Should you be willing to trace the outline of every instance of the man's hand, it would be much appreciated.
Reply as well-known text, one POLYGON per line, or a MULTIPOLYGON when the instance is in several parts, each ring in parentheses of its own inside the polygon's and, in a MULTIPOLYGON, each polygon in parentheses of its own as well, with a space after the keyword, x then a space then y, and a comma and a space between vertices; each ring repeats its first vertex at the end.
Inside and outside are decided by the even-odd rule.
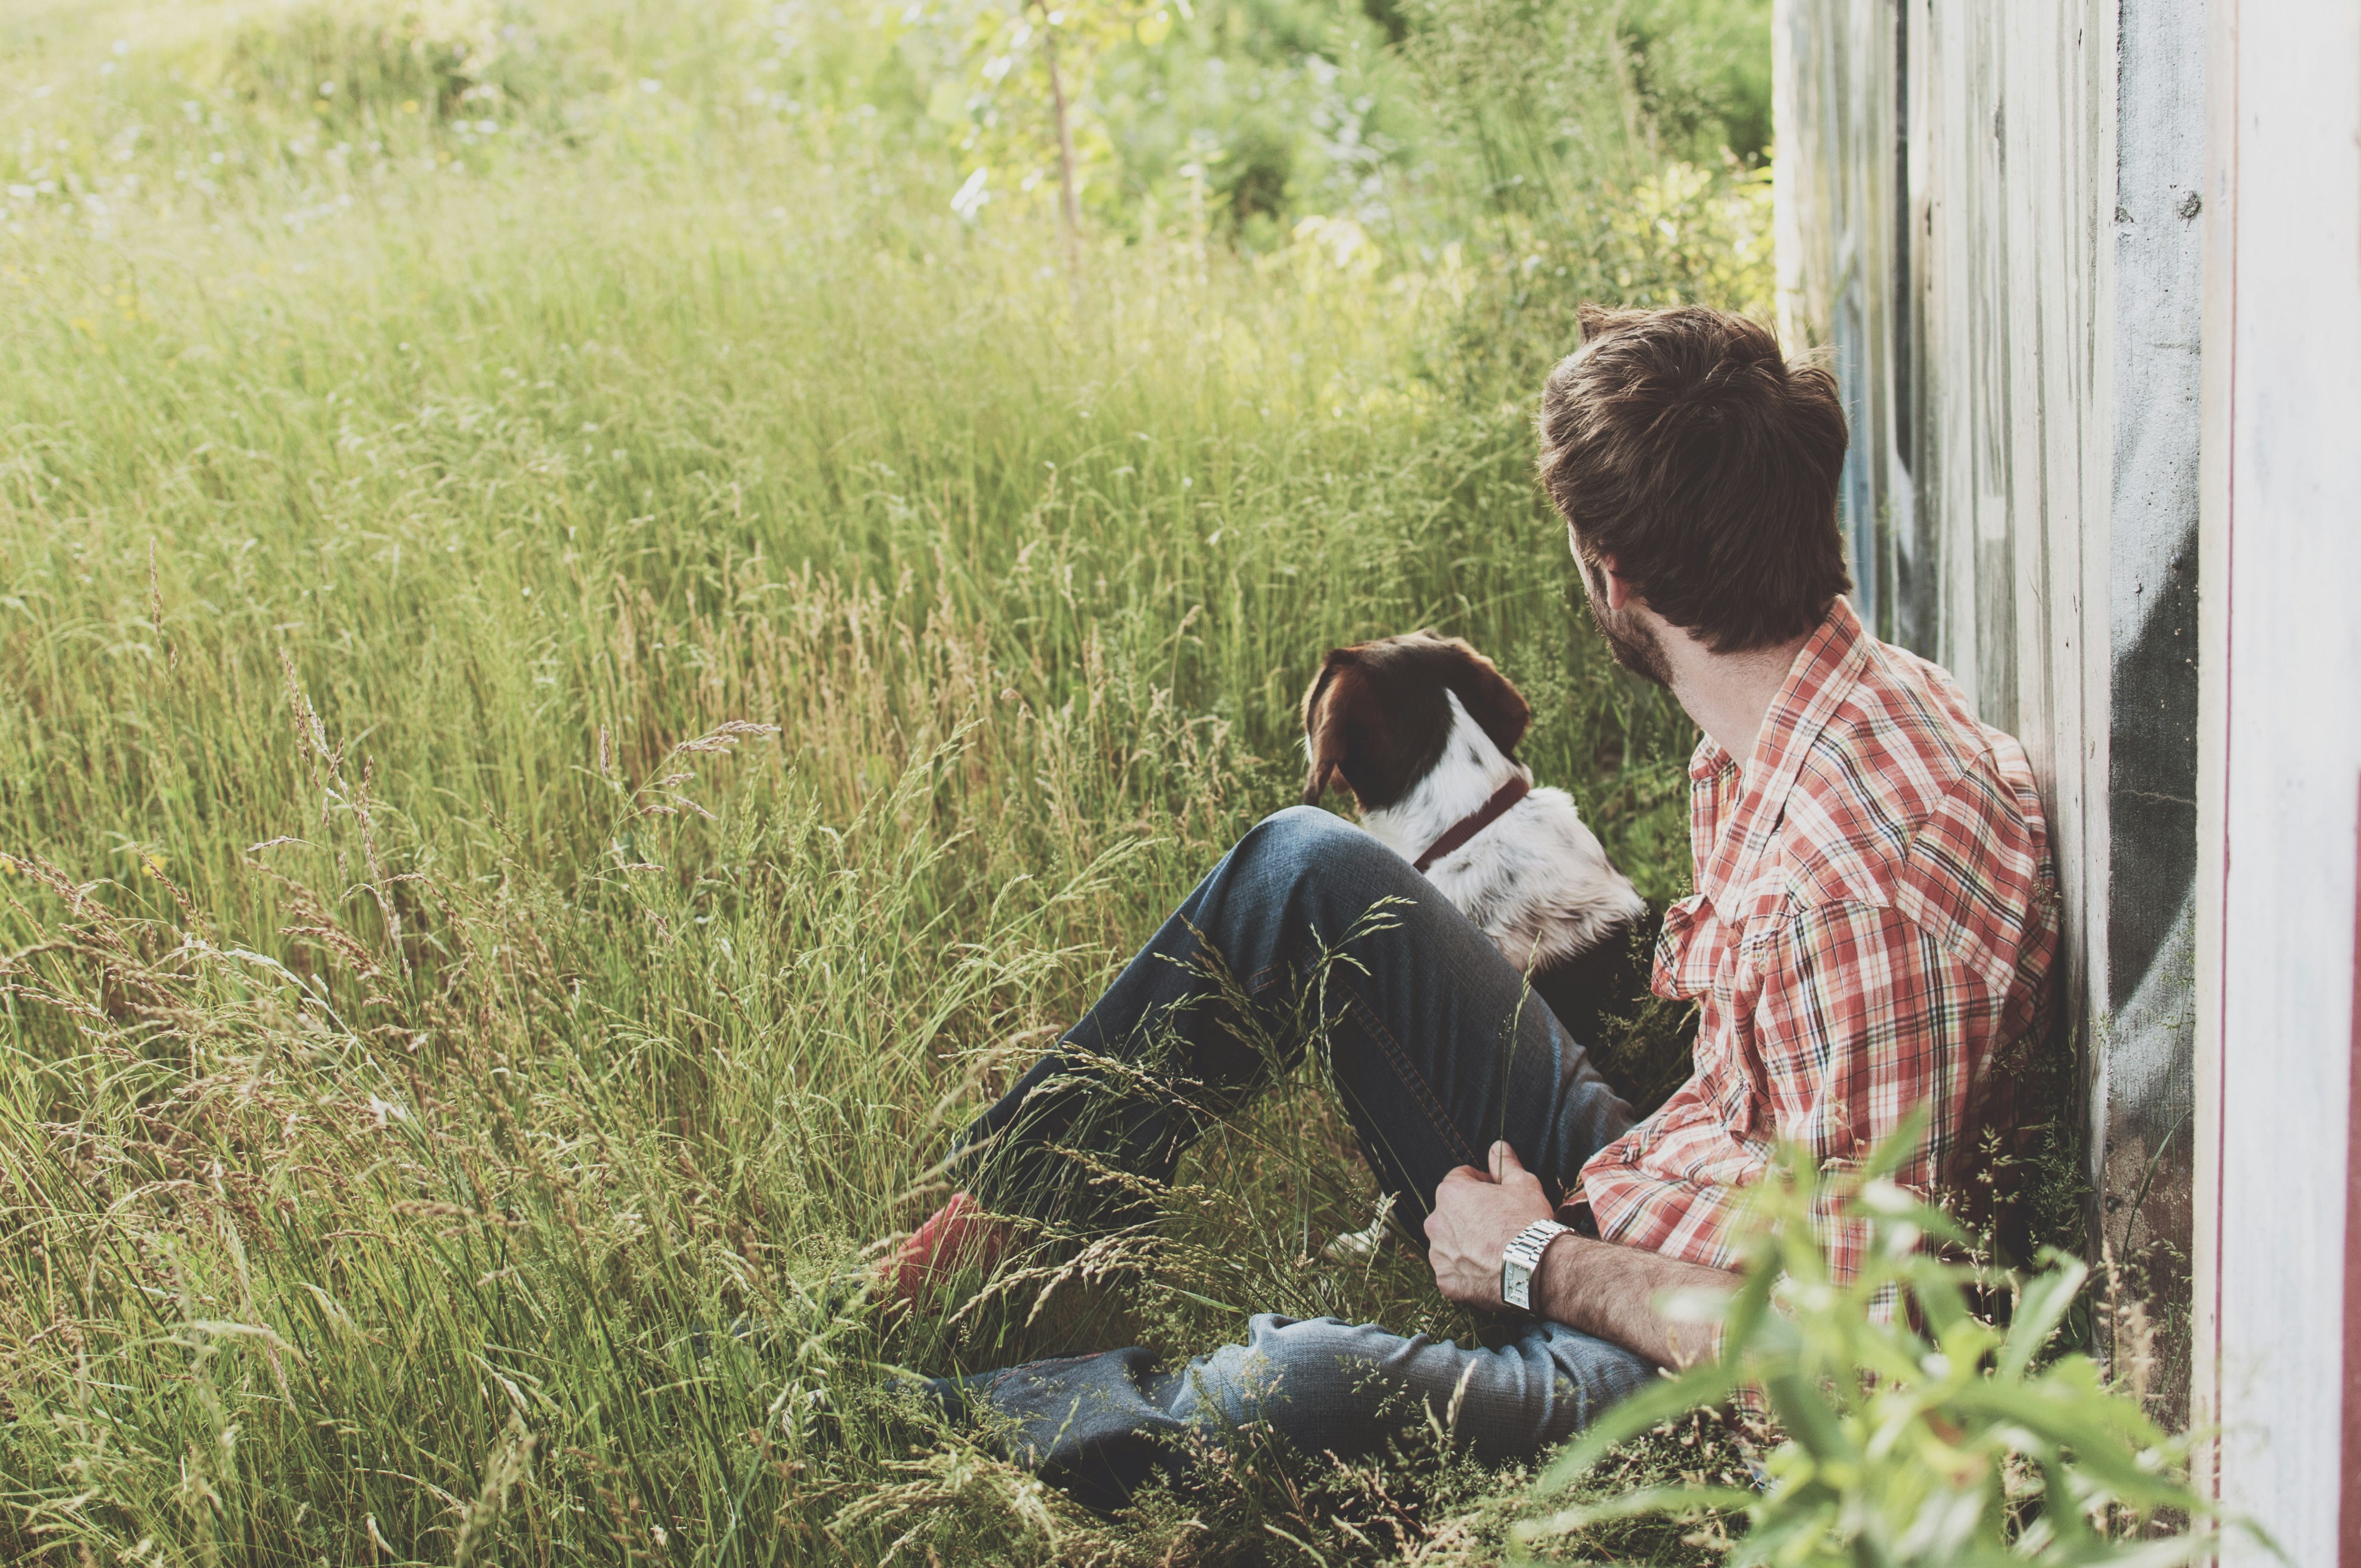
MULTIPOLYGON (((1711 1325, 1672 1321, 1656 1315, 1655 1301, 1671 1291, 1735 1291, 1739 1276, 1641 1249, 1568 1234, 1559 1238, 1544 1252, 1532 1288, 1537 1315, 1623 1346, 1663 1365, 1683 1368, 1714 1353, 1715 1334, 1711 1325)), ((1524 1169, 1511 1146, 1500 1141, 1490 1149, 1491 1174, 1466 1166, 1448 1173, 1440 1185, 1425 1229, 1438 1288, 1450 1300, 1473 1307, 1499 1310, 1501 1261, 1508 1243, 1532 1222, 1554 1217, 1538 1179, 1524 1169)))
POLYGON ((1424 1227, 1438 1288, 1444 1298, 1465 1305, 1497 1310, 1504 1307, 1499 1289, 1503 1255, 1508 1244, 1527 1226, 1554 1215, 1539 1179, 1525 1170, 1509 1143, 1496 1141, 1490 1151, 1490 1175, 1466 1165, 1451 1171, 1442 1181, 1424 1227))

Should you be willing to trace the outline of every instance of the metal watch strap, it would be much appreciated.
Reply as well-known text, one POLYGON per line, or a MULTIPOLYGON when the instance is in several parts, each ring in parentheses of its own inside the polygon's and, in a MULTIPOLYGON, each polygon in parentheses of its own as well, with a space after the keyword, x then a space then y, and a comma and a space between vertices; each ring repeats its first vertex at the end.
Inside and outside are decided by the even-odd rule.
POLYGON ((1502 1258, 1500 1294, 1505 1304, 1527 1311, 1532 1310, 1531 1293, 1532 1280, 1548 1246, 1559 1236, 1571 1234, 1571 1228, 1550 1219, 1530 1224, 1507 1245, 1502 1258))

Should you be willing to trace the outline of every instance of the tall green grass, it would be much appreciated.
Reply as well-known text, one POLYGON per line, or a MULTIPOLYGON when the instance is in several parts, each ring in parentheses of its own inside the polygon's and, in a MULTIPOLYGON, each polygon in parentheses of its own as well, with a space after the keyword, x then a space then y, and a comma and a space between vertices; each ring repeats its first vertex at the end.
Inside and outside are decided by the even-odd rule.
MULTIPOLYGON (((1336 1265, 1322 1245, 1369 1220, 1370 1185, 1316 1091, 1295 1085, 1191 1163, 1162 1231, 1102 1272, 880 1321, 834 1283, 940 1195, 928 1171, 949 1135, 1072 1016, 1226 842, 1298 790, 1294 699, 1327 646, 1431 624, 1493 651, 1536 703, 1529 761, 1567 786, 1647 892, 1676 893, 1686 862, 1678 714, 1604 663, 1575 607, 1562 539, 1531 485, 1527 386, 1574 295, 1760 290, 1741 195, 1682 171, 1649 171, 1602 214, 1585 250, 1379 242, 1341 219, 1247 257, 1204 230, 1094 244, 1079 280, 1033 215, 952 216, 941 149, 848 93, 752 103, 745 49, 776 14, 601 7, 509 12, 419 5, 33 9, 6 21, 8 215, 0 236, 0 1551, 13 1560, 180 1563, 1248 1559, 1485 1548, 1485 1482, 1437 1463, 1353 1469, 1246 1460, 1201 1496, 1112 1526, 1091 1520, 894 1402, 892 1376, 1127 1342, 1201 1351, 1268 1308, 1466 1332, 1406 1252, 1336 1265)), ((896 57, 868 21, 809 29, 809 82, 881 81, 896 57)))

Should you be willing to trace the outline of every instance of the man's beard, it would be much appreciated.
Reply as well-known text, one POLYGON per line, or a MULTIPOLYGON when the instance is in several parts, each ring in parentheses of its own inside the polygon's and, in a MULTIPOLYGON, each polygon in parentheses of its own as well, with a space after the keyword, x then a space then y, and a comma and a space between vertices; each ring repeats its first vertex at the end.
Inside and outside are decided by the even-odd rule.
POLYGON ((1641 620, 1629 609, 1620 612, 1609 609, 1595 596, 1589 597, 1589 608, 1617 664, 1668 690, 1674 682, 1671 671, 1654 629, 1641 620))

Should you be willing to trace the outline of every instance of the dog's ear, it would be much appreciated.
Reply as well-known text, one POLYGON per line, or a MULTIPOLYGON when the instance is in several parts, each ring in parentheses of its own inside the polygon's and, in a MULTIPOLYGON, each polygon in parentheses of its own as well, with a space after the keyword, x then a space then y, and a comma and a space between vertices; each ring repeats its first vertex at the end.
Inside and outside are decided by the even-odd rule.
POLYGON ((1504 755, 1511 755, 1530 727, 1532 712, 1529 703, 1491 661, 1461 640, 1448 639, 1456 655, 1445 682, 1472 718, 1504 755))
POLYGON ((1352 727, 1365 717, 1370 694, 1366 681, 1345 650, 1333 650, 1323 661, 1323 667, 1306 693, 1301 709, 1309 767, 1301 803, 1317 806, 1334 780, 1341 780, 1350 791, 1353 783, 1342 769, 1351 747, 1352 727))

